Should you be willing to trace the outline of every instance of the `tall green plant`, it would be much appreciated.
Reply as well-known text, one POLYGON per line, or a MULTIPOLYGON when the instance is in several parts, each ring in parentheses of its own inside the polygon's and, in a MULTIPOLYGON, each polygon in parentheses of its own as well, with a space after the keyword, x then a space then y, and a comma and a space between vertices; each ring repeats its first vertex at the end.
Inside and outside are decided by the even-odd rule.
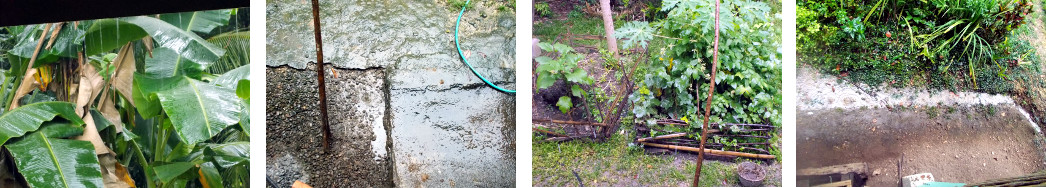
POLYGON ((776 16, 765 3, 752 1, 724 1, 720 10, 721 34, 719 57, 722 67, 715 72, 709 71, 712 54, 712 42, 714 33, 712 12, 714 8, 712 0, 683 1, 679 0, 666 0, 661 7, 661 11, 668 11, 668 17, 655 23, 632 22, 617 30, 616 37, 623 39, 625 48, 634 47, 656 37, 669 42, 668 46, 657 50, 657 59, 646 65, 646 73, 638 77, 641 88, 630 97, 635 106, 632 113, 651 124, 657 117, 671 114, 680 117, 690 116, 693 120, 702 109, 698 104, 706 102, 694 96, 705 96, 708 92, 714 92, 711 121, 727 123, 766 123, 780 125, 781 91, 780 30, 776 16), (711 91, 706 88, 712 73, 716 75, 716 89, 711 91))

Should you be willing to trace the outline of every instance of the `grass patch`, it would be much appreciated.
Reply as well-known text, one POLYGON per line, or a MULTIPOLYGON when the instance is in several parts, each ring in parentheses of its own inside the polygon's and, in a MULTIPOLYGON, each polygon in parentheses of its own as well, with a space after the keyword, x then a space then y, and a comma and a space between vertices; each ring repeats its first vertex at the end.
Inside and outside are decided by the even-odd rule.
MULTIPOLYGON (((544 138, 539 136, 533 137, 534 144, 533 151, 533 172, 535 185, 544 186, 578 186, 578 182, 572 171, 576 170, 585 186, 631 186, 635 185, 646 186, 690 186, 696 166, 694 161, 683 159, 676 161, 676 157, 669 155, 664 156, 646 155, 639 146, 630 146, 631 140, 635 135, 631 134, 625 135, 616 134, 606 142, 573 141, 560 143, 549 142, 539 143, 544 138)), ((702 179, 699 186, 723 186, 724 182, 735 187, 738 183, 735 163, 728 163, 706 160, 702 170, 702 179)), ((623 125, 622 129, 631 131, 631 125, 623 125)), ((775 135, 773 142, 779 142, 780 137, 775 135)), ((774 155, 780 159, 781 154, 778 150, 774 155)))

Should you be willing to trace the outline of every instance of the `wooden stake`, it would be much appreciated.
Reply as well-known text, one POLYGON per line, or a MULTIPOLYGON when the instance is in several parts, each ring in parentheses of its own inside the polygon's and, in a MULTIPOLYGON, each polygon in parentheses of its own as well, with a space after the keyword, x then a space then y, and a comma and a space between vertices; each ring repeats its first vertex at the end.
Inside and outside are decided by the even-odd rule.
POLYGON ((671 145, 657 144, 653 143, 643 142, 643 145, 662 148, 680 150, 696 152, 703 153, 708 153, 718 155, 722 155, 731 156, 752 158, 761 159, 773 159, 777 157, 773 155, 757 154, 738 152, 707 149, 702 149, 691 147, 671 145))
POLYGON ((699 156, 697 160, 697 166, 695 170, 695 177, 692 186, 697 187, 699 183, 700 175, 704 157, 704 148, 707 137, 707 133, 712 99, 715 88, 715 79, 718 62, 719 31, 719 7, 720 3, 719 0, 715 0, 715 10, 714 15, 715 19, 714 28, 715 36, 713 44, 713 63, 711 71, 711 77, 709 87, 710 87, 705 108, 706 110, 701 136, 700 147, 702 149, 698 149, 699 156))
POLYGON ((686 135, 686 133, 676 133, 674 134, 664 135, 660 136, 644 138, 637 139, 637 142, 643 142, 655 140, 682 137, 686 135))

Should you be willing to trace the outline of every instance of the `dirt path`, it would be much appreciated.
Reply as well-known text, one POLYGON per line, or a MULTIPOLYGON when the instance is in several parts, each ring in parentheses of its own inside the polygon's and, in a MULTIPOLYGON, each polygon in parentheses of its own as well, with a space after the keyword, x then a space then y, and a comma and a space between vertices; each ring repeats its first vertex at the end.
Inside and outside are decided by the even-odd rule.
POLYGON ((1013 106, 998 106, 993 114, 989 108, 959 107, 951 113, 945 112, 933 118, 926 110, 911 110, 895 112, 885 109, 827 110, 797 111, 797 159, 797 168, 801 169, 859 162, 868 163, 869 169, 879 173, 869 177, 869 186, 899 186, 899 177, 924 172, 932 173, 938 181, 972 183, 993 179, 1020 176, 1039 171, 1044 169, 1043 155, 1036 143, 1035 131, 1013 106), (898 162, 902 157, 900 173, 898 175, 898 162))
POLYGON ((938 181, 968 183, 1000 178, 1020 176, 1046 169, 1043 152, 1039 145, 1042 141, 1040 132, 1027 113, 1018 106, 1009 96, 967 92, 930 91, 918 88, 882 88, 870 89, 864 84, 853 84, 822 74, 809 66, 798 65, 797 149, 797 168, 802 169, 858 162, 868 163, 870 172, 868 186, 899 186, 900 177, 923 172, 932 173, 938 181))

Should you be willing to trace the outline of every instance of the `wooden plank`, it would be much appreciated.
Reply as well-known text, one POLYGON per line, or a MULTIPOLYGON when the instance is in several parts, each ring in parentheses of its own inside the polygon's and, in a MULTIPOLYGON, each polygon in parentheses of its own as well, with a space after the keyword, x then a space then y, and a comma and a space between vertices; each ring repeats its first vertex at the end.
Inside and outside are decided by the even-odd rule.
POLYGON ((848 173, 853 172, 857 174, 867 174, 867 164, 863 163, 851 163, 849 164, 838 165, 816 168, 800 169, 797 173, 798 176, 814 176, 836 174, 844 174, 848 173))

